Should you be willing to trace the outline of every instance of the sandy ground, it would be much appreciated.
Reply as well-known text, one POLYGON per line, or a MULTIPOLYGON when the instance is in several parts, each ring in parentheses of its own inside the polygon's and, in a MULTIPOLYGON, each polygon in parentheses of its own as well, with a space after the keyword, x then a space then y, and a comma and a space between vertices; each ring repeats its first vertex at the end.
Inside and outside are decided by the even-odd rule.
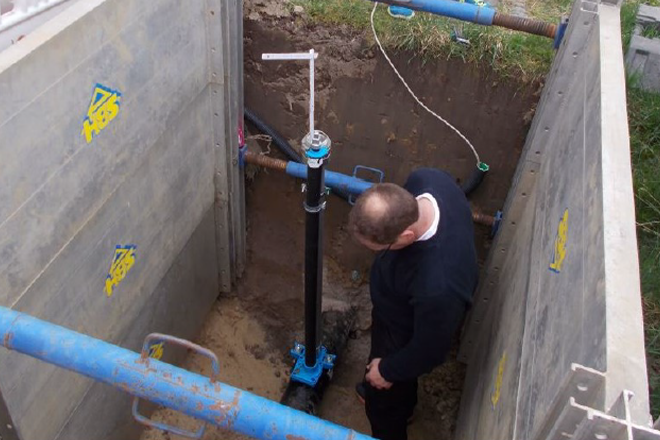
MULTIPOLYGON (((217 301, 209 314, 197 343, 213 351, 220 358, 220 381, 241 388, 270 399, 278 400, 286 385, 289 368, 283 363, 281 354, 277 353, 267 345, 265 329, 241 306, 241 302, 235 297, 227 297, 217 301)), ((198 421, 168 409, 162 409, 153 414, 152 419, 185 429, 195 431, 202 424, 198 421)), ((191 353, 183 365, 184 368, 209 376, 211 372, 210 362, 205 357, 191 353)), ((224 431, 214 426, 209 426, 203 438, 208 440, 221 438, 227 440, 248 438, 224 431)), ((185 438, 154 430, 148 430, 142 435, 141 440, 165 440, 185 438)))

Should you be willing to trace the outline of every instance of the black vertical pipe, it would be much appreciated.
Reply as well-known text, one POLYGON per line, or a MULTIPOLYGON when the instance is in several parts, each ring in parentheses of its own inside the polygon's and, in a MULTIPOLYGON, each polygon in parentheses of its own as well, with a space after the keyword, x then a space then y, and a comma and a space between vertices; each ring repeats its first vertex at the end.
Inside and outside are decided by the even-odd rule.
POLYGON ((316 365, 316 353, 320 343, 319 339, 321 319, 322 277, 322 256, 323 246, 321 233, 323 225, 323 215, 325 200, 325 191, 323 165, 316 168, 308 166, 306 198, 305 208, 306 213, 305 268, 305 363, 308 368, 316 365))

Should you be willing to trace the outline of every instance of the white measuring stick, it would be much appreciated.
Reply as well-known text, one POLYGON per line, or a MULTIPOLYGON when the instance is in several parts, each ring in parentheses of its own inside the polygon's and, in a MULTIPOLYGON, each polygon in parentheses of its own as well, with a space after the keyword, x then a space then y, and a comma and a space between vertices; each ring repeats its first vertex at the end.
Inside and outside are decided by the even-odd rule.
MULTIPOLYGON (((262 54, 262 60, 310 60, 310 53, 266 53, 262 54)), ((314 59, 318 58, 318 53, 314 53, 314 59)))
POLYGON ((313 144, 314 140, 315 127, 314 126, 314 117, 315 107, 314 103, 315 99, 314 92, 314 80, 315 76, 314 71, 314 60, 319 56, 312 48, 308 53, 266 53, 262 54, 262 60, 308 60, 310 65, 310 102, 309 119, 310 139, 310 143, 313 144))

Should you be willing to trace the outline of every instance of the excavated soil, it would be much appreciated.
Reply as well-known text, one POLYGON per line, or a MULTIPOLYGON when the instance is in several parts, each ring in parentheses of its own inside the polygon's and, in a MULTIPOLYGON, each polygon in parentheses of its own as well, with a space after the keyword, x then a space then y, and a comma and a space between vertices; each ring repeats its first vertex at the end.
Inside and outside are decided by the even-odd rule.
MULTIPOLYGON (((402 183, 411 170, 424 165, 445 169, 461 181, 467 178, 476 161, 466 144, 446 127, 415 104, 372 43, 369 35, 340 26, 329 27, 309 25, 303 8, 295 11, 284 2, 269 0, 245 0, 245 104, 298 148, 307 126, 308 72, 305 64, 262 62, 261 53, 317 50, 317 125, 334 141, 329 169, 349 173, 357 164, 383 169, 387 181, 402 183)), ((278 401, 287 381, 290 360, 287 351, 303 329, 303 274, 304 218, 301 182, 275 171, 247 168, 248 261, 245 273, 234 293, 220 298, 210 313, 198 342, 216 352, 221 360, 220 380, 278 401)), ((474 208, 490 215, 502 208, 521 150, 536 101, 538 85, 525 85, 500 78, 482 67, 464 64, 461 60, 423 62, 410 53, 391 54, 394 62, 420 98, 464 133, 476 147, 492 171, 471 199, 474 208)), ((369 346, 370 306, 368 294, 368 271, 373 255, 355 244, 345 228, 350 205, 335 196, 329 200, 325 223, 324 298, 326 308, 348 303, 359 311, 354 335, 342 356, 320 410, 319 416, 368 434, 370 429, 362 406, 354 396, 353 386, 362 376, 369 346)), ((454 357, 420 381, 420 402, 408 434, 411 440, 451 439, 455 426, 465 369, 454 357)), ((153 417, 193 429, 197 422, 161 409, 153 417)), ((482 264, 490 246, 489 228, 477 226, 477 244, 482 264)), ((275 147, 254 137, 249 139, 250 149, 281 158, 275 147)), ((188 358, 185 367, 208 374, 208 362, 193 355, 188 358)), ((241 437, 209 427, 204 439, 232 439, 241 437)), ((150 431, 142 435, 144 440, 173 439, 177 436, 150 431)))

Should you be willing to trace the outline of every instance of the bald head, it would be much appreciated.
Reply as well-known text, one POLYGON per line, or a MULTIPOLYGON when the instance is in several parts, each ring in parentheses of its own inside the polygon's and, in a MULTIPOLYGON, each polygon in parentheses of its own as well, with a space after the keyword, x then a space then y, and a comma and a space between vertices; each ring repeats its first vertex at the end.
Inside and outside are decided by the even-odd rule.
POLYGON ((387 183, 375 185, 364 193, 357 201, 350 214, 349 223, 352 232, 362 238, 379 245, 389 245, 395 242, 401 234, 419 219, 419 209, 417 201, 406 189, 394 184, 387 183))

